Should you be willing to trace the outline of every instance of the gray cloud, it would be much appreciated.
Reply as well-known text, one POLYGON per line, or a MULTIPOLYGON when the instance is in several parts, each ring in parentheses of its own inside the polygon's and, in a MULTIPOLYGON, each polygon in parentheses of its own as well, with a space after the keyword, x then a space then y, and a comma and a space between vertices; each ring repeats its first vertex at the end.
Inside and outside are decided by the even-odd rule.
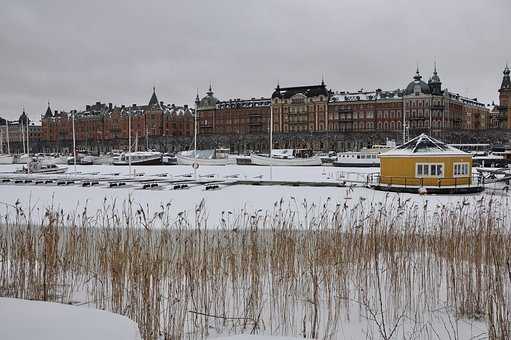
POLYGON ((418 63, 425 78, 430 76, 436 58, 443 84, 453 91, 488 102, 496 99, 504 63, 511 58, 511 46, 509 42, 511 4, 509 0, 467 1, 448 0, 414 1, 353 0, 337 1, 274 0, 158 1, 87 1, 48 0, 44 1, 9 1, 0 7, 0 115, 16 118, 24 105, 31 118, 37 119, 46 107, 46 101, 50 100, 53 108, 70 110, 98 100, 120 104, 145 103, 150 96, 152 86, 156 85, 160 100, 178 104, 192 103, 197 87, 202 94, 212 80, 218 98, 255 97, 270 95, 277 81, 284 85, 318 83, 324 73, 328 87, 338 90, 402 88, 408 83, 418 63))

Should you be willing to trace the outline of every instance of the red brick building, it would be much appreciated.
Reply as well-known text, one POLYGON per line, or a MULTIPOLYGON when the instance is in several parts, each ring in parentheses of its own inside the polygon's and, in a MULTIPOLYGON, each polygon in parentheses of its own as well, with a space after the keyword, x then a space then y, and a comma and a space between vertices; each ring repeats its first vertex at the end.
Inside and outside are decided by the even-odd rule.
POLYGON ((199 135, 240 135, 249 134, 268 133, 270 116, 270 110, 271 102, 269 98, 233 99, 221 101, 214 96, 211 86, 205 97, 199 100, 197 104, 199 115, 199 135))
POLYGON ((93 105, 86 105, 85 111, 76 111, 66 112, 52 111, 49 105, 42 119, 41 138, 45 143, 47 151, 69 151, 72 144, 72 119, 74 115, 75 125, 75 134, 78 147, 85 149, 96 149, 102 145, 108 145, 108 148, 121 149, 126 149, 129 136, 129 117, 131 117, 131 133, 134 141, 138 139, 140 145, 161 143, 161 140, 176 137, 193 137, 194 113, 187 105, 179 106, 158 101, 154 87, 148 105, 115 106, 98 102, 93 105))

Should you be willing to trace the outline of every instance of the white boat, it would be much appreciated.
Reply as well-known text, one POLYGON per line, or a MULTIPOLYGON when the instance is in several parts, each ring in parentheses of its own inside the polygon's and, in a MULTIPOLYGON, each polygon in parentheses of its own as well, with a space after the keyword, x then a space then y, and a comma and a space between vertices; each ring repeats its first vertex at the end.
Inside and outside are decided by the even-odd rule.
POLYGON ((180 154, 176 154, 177 164, 180 165, 191 165, 196 164, 204 166, 223 166, 227 165, 232 164, 232 160, 228 158, 223 158, 219 159, 215 158, 196 158, 192 156, 187 156, 180 154))
POLYGON ((474 167, 491 168, 502 168, 507 166, 510 162, 505 156, 496 152, 491 152, 489 153, 480 153, 473 156, 473 161, 474 167))
MULTIPOLYGON (((79 165, 93 165, 94 159, 94 157, 89 155, 79 154, 78 153, 76 164, 79 165)), ((67 162, 68 165, 74 165, 74 157, 68 157, 67 162)))
POLYGON ((14 158, 13 156, 5 154, 1 154, 0 157, 0 165, 2 165, 13 164, 14 158))
POLYGON ((306 158, 283 158, 262 156, 253 154, 251 156, 251 162, 253 165, 272 166, 318 166, 322 164, 321 158, 317 156, 306 158))
POLYGON ((31 161, 31 157, 27 154, 21 154, 17 155, 14 155, 13 162, 15 164, 27 164, 31 161))
POLYGON ((338 167, 380 167, 380 160, 378 157, 378 153, 365 151, 358 152, 343 152, 338 154, 337 160, 333 162, 333 166, 338 167))
POLYGON ((162 165, 162 153, 158 152, 147 151, 145 152, 140 152, 122 153, 119 157, 114 159, 113 165, 121 165, 125 166, 130 164, 130 160, 132 166, 149 165, 162 165))
POLYGON ((227 149, 213 149, 209 150, 185 151, 176 154, 177 164, 180 165, 191 165, 196 164, 206 166, 223 166, 231 164, 235 164, 236 160, 228 157, 228 154, 224 151, 227 149), (194 152, 196 152, 196 158, 194 153, 194 152))
POLYGON ((22 168, 21 172, 25 173, 36 174, 61 174, 66 172, 68 168, 66 167, 59 166, 54 163, 44 162, 36 160, 30 162, 22 168))
POLYGON ((385 145, 374 145, 370 148, 364 148, 360 151, 346 152, 342 152, 337 155, 337 159, 332 164, 336 167, 380 167, 380 162, 379 155, 391 149, 396 147, 396 143, 393 141, 387 141, 385 145))
POLYGON ((97 157, 93 157, 92 162, 93 160, 93 165, 112 165, 113 163, 114 157, 118 157, 120 156, 120 152, 118 155, 112 153, 111 155, 107 154, 105 155, 101 155, 97 157))

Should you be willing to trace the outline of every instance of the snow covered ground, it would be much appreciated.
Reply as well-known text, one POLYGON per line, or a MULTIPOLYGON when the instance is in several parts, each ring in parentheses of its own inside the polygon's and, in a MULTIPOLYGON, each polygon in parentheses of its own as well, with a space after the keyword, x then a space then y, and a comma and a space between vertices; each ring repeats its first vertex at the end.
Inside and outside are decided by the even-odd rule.
POLYGON ((70 339, 79 340, 87 340, 91 339, 98 340, 141 340, 137 324, 124 316, 90 308, 53 303, 6 298, 0 298, 0 339, 7 340, 66 340, 70 339))
MULTIPOLYGON (((46 208, 52 206, 67 212, 82 211, 85 206, 90 215, 105 206, 105 199, 110 205, 114 202, 121 203, 131 198, 136 206, 147 207, 151 210, 170 203, 175 214, 182 212, 191 212, 203 199, 210 219, 214 221, 224 212, 231 212, 234 216, 241 212, 270 211, 276 202, 282 201, 292 204, 305 201, 321 205, 327 202, 331 205, 341 204, 354 205, 363 200, 366 205, 400 197, 404 200, 409 199, 421 205, 428 201, 437 205, 456 205, 463 201, 474 201, 495 191, 489 190, 482 194, 459 196, 454 195, 424 196, 381 192, 362 187, 351 188, 325 187, 259 186, 240 185, 223 187, 219 190, 206 191, 202 185, 193 186, 186 190, 173 190, 168 186, 161 187, 157 190, 142 190, 140 184, 128 185, 122 188, 111 189, 105 185, 85 188, 78 185, 60 186, 55 185, 7 184, 0 184, 0 214, 4 215, 9 206, 19 201, 27 213, 30 209, 32 219, 36 220, 42 217, 46 208)), ((373 173, 379 169, 371 168, 337 168, 328 166, 312 167, 267 167, 230 165, 202 167, 198 170, 198 178, 217 179, 228 179, 235 175, 240 179, 270 179, 270 171, 272 180, 335 181, 346 178, 363 181, 368 173, 373 173)), ((188 179, 183 174, 193 174, 193 169, 189 166, 148 166, 132 168, 138 173, 149 175, 168 173, 167 179, 188 179)), ((120 176, 128 175, 128 166, 77 166, 77 171, 83 173, 99 172, 98 176, 120 172, 120 176)), ((13 172, 20 165, 0 166, 0 173, 13 172)), ((500 189, 497 195, 503 195, 503 200, 506 196, 500 189)), ((73 172, 73 166, 69 166, 68 172, 73 172)))

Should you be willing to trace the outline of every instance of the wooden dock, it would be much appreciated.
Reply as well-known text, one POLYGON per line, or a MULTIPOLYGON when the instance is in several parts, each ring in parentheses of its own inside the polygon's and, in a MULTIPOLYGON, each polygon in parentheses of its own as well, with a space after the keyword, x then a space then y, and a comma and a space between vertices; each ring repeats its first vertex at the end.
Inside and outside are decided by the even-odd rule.
POLYGON ((172 176, 165 174, 131 176, 121 175, 117 173, 108 174, 90 173, 55 174, 36 174, 0 173, 0 185, 67 186, 74 185, 88 188, 97 187, 112 189, 131 188, 149 190, 161 190, 165 189, 176 190, 188 189, 192 187, 202 186, 206 190, 219 189, 223 187, 239 185, 262 186, 314 187, 331 187, 335 188, 350 187, 364 187, 379 190, 397 192, 439 194, 443 193, 452 194, 458 193, 463 194, 483 191, 487 184, 502 182, 509 184, 511 180, 511 174, 496 178, 485 178, 484 183, 479 185, 450 187, 429 187, 425 188, 396 185, 384 185, 362 179, 350 179, 342 177, 335 179, 313 181, 293 180, 274 180, 264 179, 259 177, 240 179, 238 175, 227 175, 220 178, 212 174, 203 175, 196 178, 191 174, 184 174, 172 176))

